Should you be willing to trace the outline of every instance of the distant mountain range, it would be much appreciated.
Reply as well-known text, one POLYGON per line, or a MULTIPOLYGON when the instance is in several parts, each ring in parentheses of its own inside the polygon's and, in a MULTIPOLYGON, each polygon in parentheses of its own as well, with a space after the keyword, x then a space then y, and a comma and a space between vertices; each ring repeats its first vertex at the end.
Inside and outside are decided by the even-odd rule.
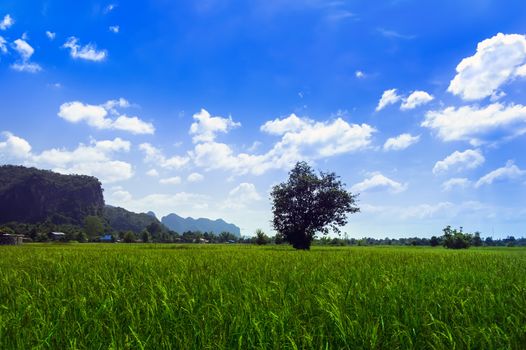
MULTIPOLYGON (((228 223, 221 219, 213 220, 204 218, 194 219, 190 217, 185 218, 173 213, 162 218, 161 221, 166 227, 181 234, 187 231, 211 232, 217 235, 223 232, 228 232, 239 237, 241 236, 240 228, 233 224, 228 223)), ((155 218, 155 213, 149 212, 148 215, 153 215, 155 218)))
POLYGON ((0 169, 0 224, 12 222, 27 224, 40 224, 47 222, 59 225, 65 224, 83 227, 85 216, 99 216, 105 223, 106 227, 118 231, 132 231, 138 234, 151 224, 159 224, 161 232, 168 233, 168 229, 181 234, 187 231, 197 231, 213 233, 218 235, 223 232, 228 232, 240 237, 240 228, 221 219, 213 220, 202 218, 197 219, 180 217, 176 214, 169 214, 160 221, 152 211, 140 214, 129 211, 123 208, 105 205, 101 183, 97 178, 89 176, 73 175, 63 175, 50 171, 20 166, 2 165, 0 169))

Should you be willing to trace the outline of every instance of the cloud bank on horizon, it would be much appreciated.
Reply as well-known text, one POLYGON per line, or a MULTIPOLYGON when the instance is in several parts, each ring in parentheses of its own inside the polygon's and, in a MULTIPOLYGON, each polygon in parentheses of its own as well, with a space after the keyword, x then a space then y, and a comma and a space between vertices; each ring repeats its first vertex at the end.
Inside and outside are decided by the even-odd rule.
POLYGON ((321 1, 287 3, 278 1, 275 7, 263 2, 237 7, 232 3, 197 5, 192 2, 175 4, 140 5, 91 2, 80 5, 43 1, 38 11, 21 4, 0 5, 0 64, 2 91, 0 98, 0 163, 34 166, 68 174, 76 173, 96 176, 104 183, 106 202, 140 212, 152 210, 161 216, 173 212, 183 215, 226 219, 239 225, 247 236, 259 227, 269 231, 270 212, 269 193, 272 186, 286 178, 287 172, 297 161, 306 160, 318 169, 337 172, 352 192, 359 192, 362 213, 352 216, 346 229, 351 237, 432 235, 448 224, 494 236, 523 235, 526 186, 526 160, 524 156, 526 125, 526 38, 518 9, 526 11, 526 4, 516 3, 502 10, 495 1, 479 8, 478 16, 451 18, 440 34, 432 29, 447 15, 438 10, 433 18, 409 24, 395 21, 391 30, 378 20, 381 14, 409 11, 418 17, 418 3, 391 4, 388 8, 337 3, 330 6, 321 1), (474 33, 458 35, 462 21, 487 24, 474 33), (77 13, 78 23, 64 23, 61 13, 77 13), (305 21, 315 21, 307 30, 297 29, 305 21))

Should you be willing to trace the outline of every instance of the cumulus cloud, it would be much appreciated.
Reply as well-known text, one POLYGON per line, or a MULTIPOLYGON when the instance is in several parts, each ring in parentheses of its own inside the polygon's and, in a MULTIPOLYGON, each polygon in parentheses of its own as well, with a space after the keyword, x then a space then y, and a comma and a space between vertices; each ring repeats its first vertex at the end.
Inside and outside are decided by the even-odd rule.
POLYGON ((31 145, 25 140, 8 132, 3 132, 5 140, 0 142, 0 158, 8 162, 40 167, 41 168, 50 169, 57 172, 67 174, 79 174, 96 176, 104 183, 110 183, 130 179, 133 175, 133 170, 131 164, 123 161, 113 159, 113 154, 121 152, 128 152, 130 149, 130 142, 118 138, 100 141, 92 140, 89 145, 81 144, 74 150, 69 150, 61 148, 54 148, 42 151, 41 153, 33 153, 31 145))
MULTIPOLYGON (((191 154, 196 165, 209 169, 219 169, 230 170, 242 174, 249 173, 260 175, 271 169, 283 169, 288 168, 298 160, 314 160, 365 149, 370 146, 372 134, 377 130, 366 124, 350 124, 340 118, 327 122, 317 122, 304 118, 295 123, 302 126, 298 128, 295 124, 278 119, 264 125, 264 130, 276 134, 281 133, 281 139, 268 152, 258 155, 243 153, 236 154, 228 144, 213 142, 206 142, 197 144, 191 154)), ((289 117, 285 119, 294 120, 297 117, 289 117)))
POLYGON ((252 202, 261 200, 261 197, 257 191, 255 185, 251 183, 241 183, 230 191, 228 197, 223 204, 223 208, 238 209, 244 208, 252 202))
POLYGON ((56 36, 56 33, 55 32, 47 31, 45 33, 49 40, 54 40, 56 36))
POLYGON ((130 142, 117 138, 114 139, 101 141, 92 140, 90 145, 81 144, 75 149, 71 151, 64 149, 55 149, 46 150, 39 154, 34 154, 31 158, 31 162, 41 167, 45 167, 61 173, 70 174, 80 174, 96 176, 104 183, 110 183, 130 179, 133 175, 133 170, 131 164, 123 161, 111 159, 114 153, 123 152, 128 152, 131 146, 130 142))
POLYGON ((186 156, 178 156, 166 157, 161 150, 155 147, 149 143, 143 143, 139 145, 139 149, 143 152, 145 156, 144 160, 145 162, 157 165, 163 168, 172 169, 179 169, 185 166, 190 160, 190 158, 186 156))
POLYGON ((405 133, 396 137, 390 138, 385 142, 383 148, 385 151, 396 150, 403 150, 416 143, 420 140, 420 135, 414 136, 410 135, 412 134, 405 133))
POLYGON ((0 38, 0 53, 5 54, 8 52, 7 45, 6 46, 7 42, 1 35, 0 38))
POLYGON ((456 188, 465 188, 470 186, 471 185, 471 181, 469 179, 465 178, 452 178, 442 183, 442 189, 444 192, 448 192, 456 188))
POLYGON ((100 129, 109 129, 126 131, 135 134, 153 134, 155 131, 153 124, 143 121, 137 117, 129 117, 125 115, 120 115, 116 109, 118 107, 129 107, 129 102, 122 98, 118 100, 111 100, 101 105, 89 105, 78 101, 68 102, 61 105, 58 115, 65 120, 72 123, 86 122, 90 126, 100 129), (108 114, 118 115, 117 119, 112 119, 108 114))
POLYGON ((480 138, 494 131, 509 131, 517 127, 526 127, 526 106, 515 104, 506 105, 499 103, 494 103, 483 107, 474 106, 450 107, 436 111, 428 111, 425 116, 425 120, 420 125, 435 130, 439 138, 445 141, 457 141, 462 140, 469 141, 475 145, 481 142, 480 138))
POLYGON ((24 61, 29 60, 34 53, 34 50, 32 46, 28 44, 25 40, 21 39, 18 39, 13 42, 13 47, 19 54, 24 61))
POLYGON ((151 169, 147 171, 146 174, 147 175, 151 177, 157 177, 159 176, 159 172, 155 169, 151 169))
POLYGON ((386 189, 393 193, 399 193, 405 191, 407 188, 407 184, 403 184, 399 182, 393 180, 385 176, 380 173, 376 172, 377 173, 372 173, 370 177, 366 179, 361 182, 356 184, 351 187, 351 191, 356 192, 362 192, 374 190, 384 190, 386 189))
POLYGON ((6 14, 0 23, 0 30, 5 30, 12 26, 15 22, 15 20, 8 14, 6 14))
POLYGON ((484 185, 490 185, 496 181, 503 180, 512 180, 522 178, 526 175, 526 170, 522 170, 514 164, 514 162, 510 160, 506 164, 505 166, 492 171, 482 177, 475 183, 475 187, 478 188, 484 185))
POLYGON ((177 176, 173 177, 165 178, 159 180, 159 183, 165 185, 177 185, 181 183, 181 177, 177 176))
POLYGON ((492 95, 503 85, 518 76, 524 76, 524 72, 526 61, 526 36, 518 34, 505 34, 499 33, 491 38, 482 41, 478 43, 476 53, 472 56, 463 59, 456 68, 457 75, 451 80, 448 91, 459 96, 465 100, 478 100, 492 95))
POLYGON ((209 112, 202 108, 201 111, 193 115, 194 123, 191 124, 190 133, 193 137, 193 143, 202 142, 209 142, 214 141, 218 133, 226 133, 230 130, 241 125, 240 123, 233 121, 231 117, 225 118, 218 116, 211 116, 209 112))
POLYGON ((119 25, 115 25, 113 26, 109 26, 109 31, 116 34, 119 33, 120 29, 120 26, 119 25))
POLYGON ((376 108, 377 112, 381 110, 387 106, 391 104, 394 104, 401 100, 402 97, 397 94, 397 89, 391 89, 389 90, 385 90, 382 95, 376 108))
POLYGON ((187 178, 187 181, 191 183, 201 182, 204 178, 204 176, 199 173, 194 172, 194 173, 189 174, 187 178))
POLYGON ((31 57, 34 53, 34 49, 28 42, 22 38, 23 39, 18 39, 13 42, 13 48, 20 56, 20 60, 11 65, 12 69, 22 72, 37 73, 43 69, 37 64, 29 61, 31 57))
POLYGON ((402 110, 406 110, 413 109, 421 105, 427 104, 428 103, 434 99, 434 97, 426 92, 424 91, 414 91, 406 98, 403 101, 400 108, 402 110))
POLYGON ((309 120, 305 120, 300 118, 294 113, 289 116, 283 119, 277 118, 274 120, 268 121, 260 127, 260 130, 266 133, 276 135, 282 135, 288 132, 295 132, 299 131, 307 126, 310 122, 309 120))
POLYGON ((39 64, 30 62, 20 62, 16 63, 12 63, 11 68, 17 71, 21 72, 36 73, 42 70, 41 66, 39 64))
POLYGON ((359 70, 355 71, 355 77, 359 79, 362 79, 366 77, 365 73, 362 71, 359 70))
POLYGON ((480 150, 473 150, 469 149, 462 152, 456 151, 442 160, 437 162, 436 163, 433 169, 433 173, 436 174, 450 170, 452 168, 456 168, 458 171, 466 169, 473 169, 483 164, 485 159, 480 150))
POLYGON ((130 192, 120 188, 115 188, 105 193, 105 198, 108 204, 119 206, 135 212, 142 212, 153 211, 160 217, 166 215, 175 211, 181 215, 188 215, 193 214, 197 215, 208 208, 208 204, 211 200, 209 196, 193 193, 181 192, 174 194, 161 194, 155 193, 139 198, 135 198, 130 192))
POLYGON ((63 48, 68 48, 70 51, 70 56, 75 59, 81 59, 90 61, 99 62, 103 61, 107 56, 107 50, 97 50, 96 46, 90 43, 86 45, 82 46, 79 43, 79 39, 75 37, 71 37, 64 43, 63 48))
POLYGON ((23 160, 28 158, 31 154, 31 145, 27 141, 20 137, 16 136, 9 132, 2 132, 1 134, 4 140, 0 142, 0 159, 5 161, 14 160, 23 160))

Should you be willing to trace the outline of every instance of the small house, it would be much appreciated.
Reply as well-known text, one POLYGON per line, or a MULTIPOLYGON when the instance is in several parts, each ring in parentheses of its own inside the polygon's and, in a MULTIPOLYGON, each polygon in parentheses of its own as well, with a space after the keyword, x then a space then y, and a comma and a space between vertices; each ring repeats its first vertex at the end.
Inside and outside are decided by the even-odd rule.
POLYGON ((62 232, 51 232, 50 235, 51 240, 56 241, 65 241, 66 238, 66 234, 62 232))
POLYGON ((8 234, 0 234, 0 245, 18 245, 22 244, 23 240, 23 236, 22 235, 8 234))

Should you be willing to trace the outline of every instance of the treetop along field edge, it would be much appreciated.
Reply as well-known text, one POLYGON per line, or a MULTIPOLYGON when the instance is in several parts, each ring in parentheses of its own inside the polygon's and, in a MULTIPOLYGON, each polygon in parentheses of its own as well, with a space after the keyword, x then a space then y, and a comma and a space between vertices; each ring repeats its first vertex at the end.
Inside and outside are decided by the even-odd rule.
POLYGON ((338 178, 335 173, 326 173, 320 172, 319 177, 306 162, 298 162, 290 172, 288 181, 274 186, 272 190, 271 195, 273 201, 272 210, 274 217, 272 222, 275 230, 283 236, 285 241, 289 242, 296 249, 309 249, 314 237, 318 233, 328 234, 330 229, 339 233, 339 227, 347 224, 347 214, 359 212, 359 208, 355 205, 357 196, 345 190, 344 185, 338 178))

